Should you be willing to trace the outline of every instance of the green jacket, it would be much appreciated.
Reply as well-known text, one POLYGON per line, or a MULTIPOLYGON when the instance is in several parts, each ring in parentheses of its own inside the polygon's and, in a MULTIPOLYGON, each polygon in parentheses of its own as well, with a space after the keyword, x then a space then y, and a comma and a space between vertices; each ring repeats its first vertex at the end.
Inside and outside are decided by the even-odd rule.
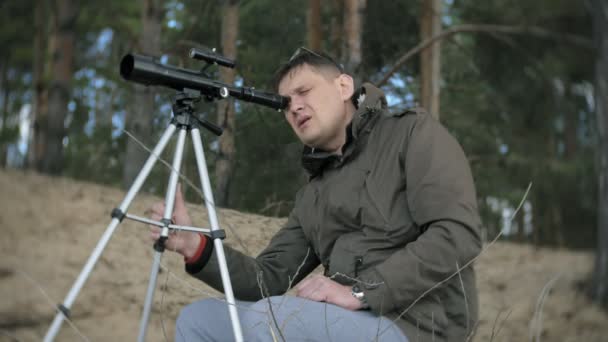
MULTIPOLYGON (((438 123, 423 111, 415 110, 393 115, 387 114, 385 97, 380 90, 369 84, 364 84, 365 99, 356 112, 349 127, 348 140, 341 157, 305 148, 302 162, 311 175, 310 181, 297 193, 295 205, 286 224, 271 240, 266 249, 254 259, 228 247, 225 251, 235 297, 244 300, 259 300, 264 296, 281 295, 322 263, 326 275, 343 284, 361 283, 372 312, 394 319, 411 341, 464 341, 476 323, 478 307, 474 271, 470 266, 429 292, 425 292, 446 279, 480 252, 481 244, 479 232, 480 225, 472 176, 465 155, 456 140, 438 123)), ((187 271, 220 291, 222 285, 215 253, 206 248, 203 259, 187 267, 187 271)))

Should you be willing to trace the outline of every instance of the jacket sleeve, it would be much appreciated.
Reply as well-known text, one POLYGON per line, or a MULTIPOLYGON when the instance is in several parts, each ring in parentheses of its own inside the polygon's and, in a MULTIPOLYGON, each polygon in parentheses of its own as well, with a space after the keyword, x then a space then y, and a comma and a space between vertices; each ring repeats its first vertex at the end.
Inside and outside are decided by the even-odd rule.
MULTIPOLYGON (((271 240, 266 248, 255 258, 246 255, 228 246, 223 245, 233 290, 235 297, 240 300, 254 301, 269 296, 282 294, 308 274, 320 263, 306 238, 299 223, 294 209, 290 215, 288 221, 271 240)), ((192 275, 218 290, 223 292, 223 288, 217 256, 215 251, 203 265, 193 268, 187 266, 186 270, 192 275)), ((208 245, 213 244, 210 240, 208 245)))
POLYGON ((366 296, 371 309, 379 314, 406 308, 426 291, 447 278, 477 255, 482 247, 479 233, 480 221, 477 209, 475 190, 471 173, 467 160, 459 144, 439 123, 424 113, 417 113, 415 121, 403 142, 400 156, 406 183, 407 203, 416 225, 423 231, 418 238, 393 254, 383 262, 362 272, 360 277, 364 282, 366 296))

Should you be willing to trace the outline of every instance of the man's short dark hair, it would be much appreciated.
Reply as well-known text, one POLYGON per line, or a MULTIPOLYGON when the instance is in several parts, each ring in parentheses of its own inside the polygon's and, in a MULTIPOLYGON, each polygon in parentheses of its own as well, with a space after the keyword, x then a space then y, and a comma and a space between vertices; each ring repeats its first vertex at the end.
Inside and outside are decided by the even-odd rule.
POLYGON ((336 62, 332 57, 325 53, 321 52, 316 52, 300 46, 294 53, 291 58, 278 69, 274 76, 273 85, 274 89, 278 91, 279 84, 284 77, 294 70, 304 65, 308 65, 318 70, 326 69, 334 71, 339 74, 344 73, 342 65, 336 62))

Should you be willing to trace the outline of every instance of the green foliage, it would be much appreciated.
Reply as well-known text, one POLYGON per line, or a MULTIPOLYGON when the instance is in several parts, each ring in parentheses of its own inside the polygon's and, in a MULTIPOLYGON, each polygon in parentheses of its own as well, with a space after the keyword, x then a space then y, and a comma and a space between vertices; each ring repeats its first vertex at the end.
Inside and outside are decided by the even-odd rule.
MULTIPOLYGON (((528 183, 534 182, 531 196, 535 242, 583 247, 592 240, 596 214, 596 187, 594 152, 595 137, 592 107, 593 51, 561 40, 526 34, 517 35, 462 33, 442 41, 442 65, 441 120, 463 146, 471 162, 484 222, 491 236, 500 229, 500 213, 491 210, 486 201, 489 197, 505 200, 513 207, 518 203, 528 183)), ((125 114, 133 100, 133 85, 121 79, 118 73, 119 60, 127 52, 138 52, 141 27, 141 2, 115 0, 99 1, 81 2, 77 24, 76 68, 66 129, 67 135, 65 175, 115 185, 120 183, 127 136, 122 132, 125 114)), ((295 192, 306 180, 299 161, 300 145, 280 113, 237 101, 235 173, 230 184, 229 204, 235 209, 278 215, 288 214, 295 192)), ((306 2, 291 0, 281 1, 240 1, 237 76, 238 84, 269 90, 275 70, 298 47, 306 44, 306 2)), ((562 0, 518 1, 491 0, 487 1, 460 0, 445 4, 444 24, 482 23, 523 27, 536 26, 557 34, 567 33, 591 37, 590 19, 581 2, 562 0)), ((419 2, 397 1, 368 2, 363 29, 363 77, 377 81, 406 52, 419 42, 419 2)), ((161 37, 161 50, 169 64, 199 70, 203 63, 187 58, 188 48, 201 46, 216 47, 220 52, 221 5, 220 1, 166 0, 161 37)), ((22 104, 31 103, 33 95, 31 77, 33 22, 32 1, 9 1, 1 4, 0 19, 4 24, 0 29, 0 40, 5 48, 0 53, 0 61, 9 66, 11 78, 3 87, 11 93, 8 119, 15 121, 22 104)), ((418 58, 412 58, 393 78, 385 88, 395 109, 413 104, 418 96, 418 58)), ((165 128, 170 118, 171 89, 156 89, 153 142, 165 128)), ((322 2, 323 47, 337 56, 340 50, 329 37, 331 29, 342 22, 341 13, 329 3, 322 2)), ((159 194, 164 193, 168 170, 160 166, 153 171, 145 190, 159 194)), ((212 176, 217 152, 217 138, 203 131, 207 160, 212 176)), ((199 183, 194 156, 189 141, 183 171, 195 184, 199 183)), ((201 103, 198 110, 201 116, 216 123, 216 104, 201 103)), ((2 132, 2 142, 17 143, 17 128, 2 132)), ((173 142, 162 156, 170 162, 173 152, 173 142)), ((217 67, 209 68, 210 78, 217 78, 217 67)), ((197 199, 194 192, 186 190, 189 200, 197 199)))
MULTIPOLYGON (((381 1, 368 4, 365 15, 365 24, 363 28, 363 71, 365 76, 372 80, 376 80, 385 74, 386 67, 390 66, 405 52, 419 43, 419 31, 418 8, 408 1, 381 1)), ((412 63, 408 64, 406 68, 408 75, 414 74, 418 67, 418 62, 416 58, 412 63)))
MULTIPOLYGON (((458 36, 444 46, 443 76, 447 85, 442 92, 442 120, 457 136, 470 156, 474 156, 473 168, 480 196, 498 196, 508 199, 514 207, 519 201, 528 182, 533 182, 531 197, 534 212, 535 242, 574 246, 578 247, 591 243, 595 224, 595 188, 593 147, 587 134, 593 127, 592 110, 586 99, 589 93, 575 91, 591 81, 593 76, 592 51, 557 40, 544 39, 528 34, 513 36, 479 34, 472 36, 458 36), (568 155, 563 147, 568 142, 576 149, 568 155), (576 137, 574 142, 565 141, 567 133, 576 137), (573 115, 575 119, 566 125, 568 115, 573 115)), ((453 10, 461 22, 524 26, 538 26, 556 33, 578 34, 583 37, 590 37, 590 25, 588 16, 581 5, 566 1, 511 2, 497 1, 459 1, 453 10)))

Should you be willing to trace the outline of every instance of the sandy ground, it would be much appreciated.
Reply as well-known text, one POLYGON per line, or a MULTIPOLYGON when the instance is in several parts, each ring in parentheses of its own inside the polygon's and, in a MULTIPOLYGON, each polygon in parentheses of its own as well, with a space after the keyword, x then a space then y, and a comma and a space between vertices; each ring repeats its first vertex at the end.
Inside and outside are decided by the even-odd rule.
MULTIPOLYGON (((122 201, 125 191, 92 184, 16 171, 0 171, 0 223, 2 235, 0 242, 0 341, 41 341, 55 314, 52 307, 63 300, 110 221, 109 212, 122 201)), ((525 341, 539 332, 542 341, 608 341, 608 315, 592 304, 576 290, 591 272, 593 259, 591 253, 544 249, 501 242, 492 245, 476 263, 480 293, 480 320, 474 341, 525 341), (544 289, 547 290, 540 315, 535 309, 544 289)), ((146 225, 125 221, 116 229, 94 269, 72 306, 72 326, 64 322, 57 341, 130 341, 136 339, 153 256, 146 225)), ((200 298, 221 297, 218 293, 187 275, 183 269, 183 260, 175 253, 164 253, 148 333, 148 341, 173 340, 174 322, 182 306, 200 298)), ((219 209, 220 222, 227 231, 226 243, 255 256, 285 220, 219 209)), ((131 206, 128 212, 143 216, 146 208, 159 199, 148 195, 139 195, 131 206)), ((196 223, 206 227, 206 210, 196 205, 190 205, 196 223)))

